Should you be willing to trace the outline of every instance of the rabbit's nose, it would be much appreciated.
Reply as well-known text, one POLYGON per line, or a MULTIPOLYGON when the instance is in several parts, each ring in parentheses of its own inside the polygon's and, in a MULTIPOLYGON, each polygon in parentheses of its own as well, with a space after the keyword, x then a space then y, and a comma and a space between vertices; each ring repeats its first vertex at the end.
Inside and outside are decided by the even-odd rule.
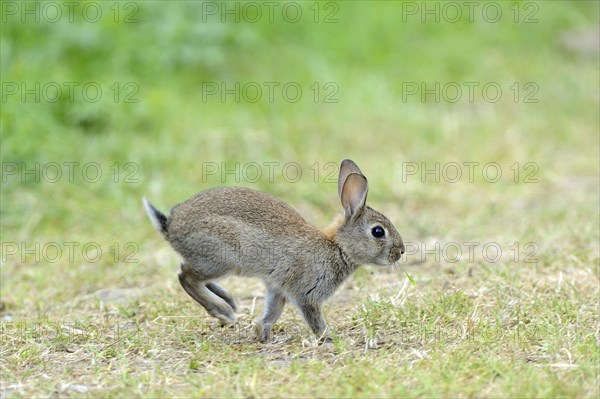
POLYGON ((400 253, 402 256, 405 252, 405 247, 403 242, 402 241, 400 248, 400 253))

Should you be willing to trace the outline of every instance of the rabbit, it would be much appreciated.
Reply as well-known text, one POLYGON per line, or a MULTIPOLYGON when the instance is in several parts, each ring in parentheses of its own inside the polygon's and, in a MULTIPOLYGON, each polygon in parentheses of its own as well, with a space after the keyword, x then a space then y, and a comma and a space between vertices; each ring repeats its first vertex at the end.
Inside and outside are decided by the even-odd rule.
POLYGON ((236 323, 237 305, 232 296, 213 280, 231 274, 262 279, 266 287, 264 312, 254 327, 258 339, 264 342, 269 340, 271 327, 279 318, 287 301, 295 305, 316 337, 320 339, 327 338, 329 330, 322 314, 322 303, 362 264, 391 265, 398 261, 405 250, 402 238, 388 218, 366 205, 368 186, 367 179, 353 161, 346 159, 341 162, 338 183, 338 192, 344 212, 327 228, 320 230, 309 223, 287 203, 268 194, 248 188, 236 187, 219 187, 200 192, 185 202, 173 207, 168 217, 157 209, 144 197, 144 206, 154 226, 183 258, 178 276, 182 288, 211 315, 228 324, 236 323))

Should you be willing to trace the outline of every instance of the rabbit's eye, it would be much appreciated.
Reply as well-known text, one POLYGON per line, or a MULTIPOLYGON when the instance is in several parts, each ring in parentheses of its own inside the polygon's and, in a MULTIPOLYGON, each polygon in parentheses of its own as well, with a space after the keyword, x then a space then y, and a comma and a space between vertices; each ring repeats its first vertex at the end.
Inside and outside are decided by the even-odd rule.
POLYGON ((382 238, 385 234, 385 230, 380 226, 376 226, 374 227, 373 227, 371 232, 374 237, 378 238, 382 238))

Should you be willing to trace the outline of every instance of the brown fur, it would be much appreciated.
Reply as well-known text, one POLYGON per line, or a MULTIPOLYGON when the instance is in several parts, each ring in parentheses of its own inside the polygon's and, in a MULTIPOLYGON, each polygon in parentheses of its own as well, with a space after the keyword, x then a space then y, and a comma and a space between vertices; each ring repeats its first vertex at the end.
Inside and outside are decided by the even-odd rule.
POLYGON ((339 229, 344 223, 344 216, 340 214, 340 215, 336 216, 336 217, 329 226, 325 227, 322 231, 323 235, 328 239, 332 241, 336 241, 337 232, 339 229))

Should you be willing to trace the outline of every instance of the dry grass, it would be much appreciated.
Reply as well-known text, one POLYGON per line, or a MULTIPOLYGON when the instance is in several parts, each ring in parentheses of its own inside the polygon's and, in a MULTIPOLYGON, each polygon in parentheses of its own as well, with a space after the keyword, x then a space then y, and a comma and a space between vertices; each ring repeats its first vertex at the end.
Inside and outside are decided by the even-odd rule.
POLYGON ((237 294, 241 305, 239 325, 222 328, 186 296, 176 283, 173 273, 163 270, 164 282, 146 276, 139 288, 101 290, 92 295, 81 295, 64 304, 47 306, 44 313, 32 317, 23 312, 10 312, 13 321, 2 323, 2 396, 161 396, 403 396, 407 395, 490 396, 565 396, 597 397, 598 325, 598 274, 591 267, 563 268, 555 264, 534 269, 497 264, 493 270, 483 264, 445 265, 426 263, 405 267, 414 282, 401 273, 374 267, 362 269, 342 287, 326 307, 326 316, 335 329, 334 344, 316 345, 295 309, 288 308, 274 330, 274 341, 264 345, 254 341, 250 327, 262 308, 262 284, 253 280, 228 279, 223 283, 237 294), (543 387, 534 381, 545 380, 543 387))

